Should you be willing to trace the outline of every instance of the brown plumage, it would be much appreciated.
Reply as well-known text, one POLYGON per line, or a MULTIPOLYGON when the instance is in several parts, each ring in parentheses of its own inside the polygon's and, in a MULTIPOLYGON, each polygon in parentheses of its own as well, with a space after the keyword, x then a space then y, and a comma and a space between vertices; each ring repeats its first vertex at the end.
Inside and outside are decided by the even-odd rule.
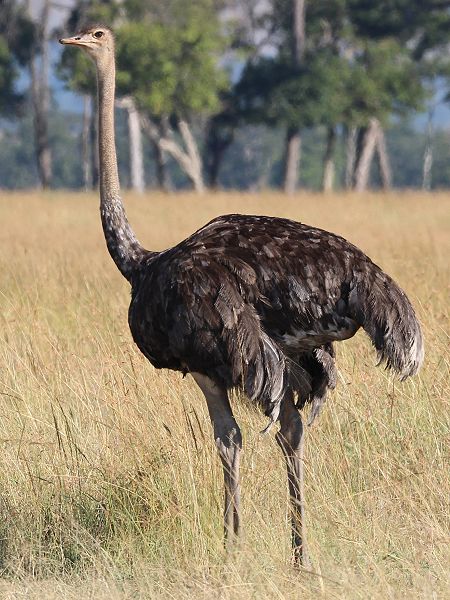
POLYGON ((371 338, 380 360, 404 378, 416 373, 424 357, 421 330, 409 300, 395 282, 357 248, 337 235, 286 219, 261 216, 229 215, 218 217, 172 248, 162 252, 146 251, 138 242, 126 218, 120 197, 114 137, 114 38, 106 27, 93 27, 60 42, 80 46, 96 61, 99 91, 99 132, 101 215, 108 249, 118 268, 131 284, 132 296, 129 312, 129 324, 134 340, 141 351, 156 368, 166 368, 191 374, 204 393, 213 425, 215 439, 224 468, 225 490, 225 533, 231 539, 239 530, 239 459, 241 436, 227 397, 229 388, 238 387, 263 408, 271 423, 280 420, 280 430, 276 438, 286 458, 292 507, 293 542, 295 557, 308 564, 303 534, 302 420, 298 411, 308 402, 312 403, 310 422, 318 415, 328 392, 337 383, 333 342, 351 338, 361 326, 371 338))
POLYGON ((217 218, 176 246, 164 252, 144 256, 132 279, 132 298, 129 314, 129 323, 135 342, 155 367, 190 372, 200 372, 227 389, 238 386, 259 403, 273 420, 277 419, 282 398, 288 387, 297 393, 299 407, 314 399, 316 414, 328 388, 334 387, 336 378, 332 342, 350 338, 361 326, 367 330, 382 360, 404 377, 415 373, 422 359, 422 345, 419 327, 408 299, 396 284, 363 253, 344 239, 328 232, 285 219, 258 216, 226 215, 217 218))

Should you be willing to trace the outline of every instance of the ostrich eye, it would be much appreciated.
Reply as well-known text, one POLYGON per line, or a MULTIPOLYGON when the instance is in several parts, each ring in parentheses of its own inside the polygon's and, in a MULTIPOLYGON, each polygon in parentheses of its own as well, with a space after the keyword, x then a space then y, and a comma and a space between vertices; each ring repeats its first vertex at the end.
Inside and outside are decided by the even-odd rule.
POLYGON ((103 36, 103 32, 102 31, 98 31, 94 33, 94 37, 96 37, 98 39, 102 37, 103 36))

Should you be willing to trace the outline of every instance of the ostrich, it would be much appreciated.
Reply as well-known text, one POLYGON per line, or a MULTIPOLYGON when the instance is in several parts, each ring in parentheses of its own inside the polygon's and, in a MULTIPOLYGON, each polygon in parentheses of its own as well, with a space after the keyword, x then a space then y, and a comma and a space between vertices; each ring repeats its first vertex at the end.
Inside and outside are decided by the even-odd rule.
POLYGON ((319 414, 328 390, 336 386, 334 342, 351 338, 361 326, 371 339, 380 359, 403 379, 416 373, 424 360, 421 329, 408 298, 395 282, 356 247, 341 237, 320 229, 282 218, 233 214, 218 217, 172 248, 161 252, 148 251, 141 246, 128 222, 120 196, 114 133, 115 61, 113 32, 103 25, 86 28, 74 37, 61 39, 60 43, 80 47, 95 61, 97 71, 100 174, 100 213, 108 250, 121 273, 132 286, 128 320, 134 342, 153 366, 191 374, 205 397, 224 474, 224 528, 227 545, 235 541, 240 525, 240 495, 239 466, 242 438, 228 399, 228 390, 239 387, 270 417, 269 427, 278 420, 280 427, 276 437, 286 462, 291 509, 293 558, 297 564, 309 565, 304 532, 303 465, 303 424, 300 411, 307 403, 311 403, 310 422, 319 414))

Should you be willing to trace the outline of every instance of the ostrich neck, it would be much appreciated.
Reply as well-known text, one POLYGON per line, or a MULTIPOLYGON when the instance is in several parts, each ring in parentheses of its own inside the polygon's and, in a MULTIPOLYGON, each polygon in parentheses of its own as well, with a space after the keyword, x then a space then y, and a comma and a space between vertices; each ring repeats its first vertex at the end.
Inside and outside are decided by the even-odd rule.
POLYGON ((124 277, 131 281, 133 273, 139 265, 145 251, 138 242, 128 222, 120 195, 120 188, 115 143, 114 120, 115 72, 114 56, 108 62, 98 66, 98 132, 100 179, 100 209, 103 229, 109 253, 124 277))

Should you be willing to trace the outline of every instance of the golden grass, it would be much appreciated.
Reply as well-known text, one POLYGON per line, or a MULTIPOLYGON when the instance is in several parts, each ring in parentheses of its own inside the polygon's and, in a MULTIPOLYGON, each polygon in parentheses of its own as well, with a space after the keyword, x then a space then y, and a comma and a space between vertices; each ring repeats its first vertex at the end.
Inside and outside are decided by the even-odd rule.
POLYGON ((99 221, 97 196, 67 193, 37 194, 5 194, 0 200, 0 494, 0 597, 5 599, 152 598, 278 598, 443 598, 450 593, 448 420, 449 370, 448 333, 449 232, 450 198, 444 194, 335 195, 300 194, 290 199, 280 194, 218 194, 199 199, 191 195, 127 197, 128 216, 143 244, 157 250, 177 242, 215 215, 230 211, 288 216, 340 233, 361 247, 402 285, 415 304, 426 338, 426 361, 420 376, 401 384, 381 369, 374 368, 375 356, 363 333, 338 347, 339 384, 317 424, 308 431, 306 452, 308 529, 315 573, 298 573, 289 567, 289 534, 284 466, 272 435, 258 434, 266 420, 241 401, 233 404, 244 434, 242 475, 244 535, 237 554, 224 562, 221 537, 222 479, 203 399, 191 380, 174 373, 154 371, 134 347, 127 326, 128 288, 106 252, 99 221))

